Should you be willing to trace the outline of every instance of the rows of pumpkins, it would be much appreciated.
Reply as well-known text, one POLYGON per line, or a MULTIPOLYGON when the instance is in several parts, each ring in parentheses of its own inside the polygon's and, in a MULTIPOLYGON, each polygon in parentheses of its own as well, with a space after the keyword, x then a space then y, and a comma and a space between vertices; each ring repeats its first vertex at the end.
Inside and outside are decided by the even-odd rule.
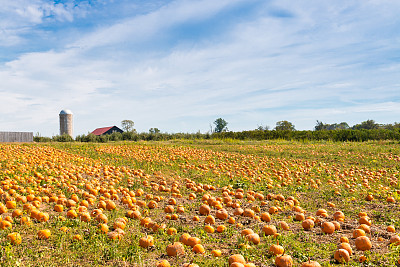
MULTIPOLYGON (((46 153, 42 153, 38 160, 50 170, 58 171, 59 177, 52 177, 30 170, 35 175, 24 178, 9 169, 2 172, 5 178, 1 182, 0 192, 2 200, 0 204, 0 215, 5 215, 0 222, 0 230, 11 229, 17 219, 21 225, 46 222, 52 218, 48 211, 42 209, 44 203, 51 207, 60 220, 78 219, 84 222, 96 221, 99 231, 105 234, 108 238, 117 242, 125 237, 125 229, 129 220, 139 220, 142 227, 154 231, 166 231, 168 235, 178 235, 178 230, 147 216, 149 210, 162 208, 166 220, 179 220, 180 216, 191 216, 191 220, 203 225, 205 233, 223 233, 230 224, 251 244, 260 245, 262 236, 279 237, 278 228, 287 231, 291 226, 284 220, 278 222, 277 226, 271 223, 273 215, 289 208, 294 215, 293 219, 299 222, 305 232, 319 227, 324 234, 331 235, 338 232, 345 219, 344 213, 336 209, 335 203, 326 203, 329 207, 336 210, 331 216, 326 209, 318 209, 313 216, 306 212, 295 197, 286 197, 281 194, 266 194, 229 186, 220 188, 212 185, 199 183, 187 178, 183 179, 179 177, 167 179, 159 174, 148 175, 142 171, 121 167, 105 166, 89 160, 79 160, 80 164, 71 163, 66 166, 62 161, 70 155, 48 148, 53 156, 48 158, 46 153), (256 233, 253 229, 244 227, 240 221, 244 218, 263 223, 261 233, 256 233), (112 223, 108 221, 107 212, 121 208, 126 210, 125 216, 115 219, 112 223), (181 203, 183 198, 198 204, 195 214, 189 214, 181 203), (128 176, 128 185, 140 180, 142 187, 135 190, 119 185, 128 176), (63 189, 71 193, 69 197, 62 193, 55 193, 63 189), (54 158, 54 153, 62 153, 61 159, 54 158), (34 188, 29 188, 26 184, 34 184, 34 188), (83 162, 91 163, 87 167, 83 162), (191 192, 185 195, 183 191, 191 192)), ((354 249, 362 251, 372 250, 373 245, 368 235, 371 231, 372 219, 364 212, 359 212, 358 227, 352 231, 353 243, 345 235, 338 238, 339 244, 333 256, 338 263, 350 262, 354 249)), ((179 240, 166 246, 166 255, 170 258, 157 261, 156 266, 170 266, 175 257, 181 256, 189 249, 198 254, 205 254, 206 250, 200 238, 186 233, 180 233, 179 240)), ((269 248, 269 253, 275 257, 274 264, 279 267, 294 265, 293 259, 283 246, 276 243, 269 248)), ((215 257, 227 256, 229 267, 256 266, 254 262, 248 262, 242 254, 225 255, 218 247, 209 252, 215 257)), ((154 247, 154 236, 147 234, 139 239, 139 245, 144 248, 154 247)), ((12 232, 6 236, 12 245, 19 245, 23 241, 19 232, 12 232)), ((389 226, 386 230, 392 234, 389 243, 395 245, 400 244, 400 238, 396 233, 394 226, 389 226)), ((36 238, 45 240, 51 238, 51 229, 40 229, 36 238)), ((301 266, 321 266, 317 261, 309 260, 302 263, 301 266)), ((84 237, 76 233, 73 237, 73 241, 81 241, 84 237)), ((362 262, 368 259, 363 255, 357 259, 362 262)), ((193 261, 183 266, 198 266, 193 261)), ((61 227, 60 231, 69 231, 68 227, 61 227)), ((20 166, 22 172, 27 170, 20 166)))

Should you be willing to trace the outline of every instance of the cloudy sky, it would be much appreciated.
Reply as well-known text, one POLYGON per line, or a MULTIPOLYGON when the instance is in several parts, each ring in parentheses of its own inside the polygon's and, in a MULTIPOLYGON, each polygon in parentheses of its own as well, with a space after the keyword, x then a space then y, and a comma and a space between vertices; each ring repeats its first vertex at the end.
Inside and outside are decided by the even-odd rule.
POLYGON ((229 130, 235 131, 248 130, 267 125, 273 128, 279 120, 290 120, 298 130, 313 129, 317 120, 329 123, 346 121, 350 126, 370 118, 381 123, 392 123, 400 119, 400 1, 386 0, 298 0, 163 0, 58 0, 0 0, 0 131, 31 131, 46 136, 59 134, 58 114, 63 109, 70 109, 74 114, 74 135, 85 134, 99 127, 118 125, 125 119, 132 119, 139 133, 156 126, 163 132, 208 132, 214 120, 220 117, 227 121, 229 130))

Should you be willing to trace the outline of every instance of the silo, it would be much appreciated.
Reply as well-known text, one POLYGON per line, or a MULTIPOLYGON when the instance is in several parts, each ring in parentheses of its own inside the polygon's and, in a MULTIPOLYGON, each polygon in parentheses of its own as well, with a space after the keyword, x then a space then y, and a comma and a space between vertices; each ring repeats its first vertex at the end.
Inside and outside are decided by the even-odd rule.
POLYGON ((70 110, 66 109, 64 110, 62 110, 59 115, 60 123, 60 135, 67 134, 73 137, 73 114, 70 110))

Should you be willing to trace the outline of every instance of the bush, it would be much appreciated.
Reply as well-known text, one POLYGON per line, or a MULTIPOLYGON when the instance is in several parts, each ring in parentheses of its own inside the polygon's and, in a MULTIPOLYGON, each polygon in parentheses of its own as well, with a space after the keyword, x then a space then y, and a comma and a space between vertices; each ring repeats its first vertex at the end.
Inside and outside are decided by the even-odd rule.
POLYGON ((35 136, 33 139, 34 142, 51 142, 52 140, 51 138, 47 137, 35 136))
POLYGON ((67 134, 65 134, 61 135, 53 136, 52 141, 59 142, 73 142, 74 140, 71 136, 67 134))

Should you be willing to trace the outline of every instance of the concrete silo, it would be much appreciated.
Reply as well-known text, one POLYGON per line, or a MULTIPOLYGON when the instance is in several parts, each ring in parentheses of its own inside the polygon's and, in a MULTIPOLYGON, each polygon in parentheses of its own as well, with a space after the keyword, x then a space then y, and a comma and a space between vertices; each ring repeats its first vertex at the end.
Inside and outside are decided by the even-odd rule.
POLYGON ((66 109, 64 110, 62 110, 59 115, 60 123, 60 135, 67 134, 73 137, 73 114, 70 110, 66 109))

